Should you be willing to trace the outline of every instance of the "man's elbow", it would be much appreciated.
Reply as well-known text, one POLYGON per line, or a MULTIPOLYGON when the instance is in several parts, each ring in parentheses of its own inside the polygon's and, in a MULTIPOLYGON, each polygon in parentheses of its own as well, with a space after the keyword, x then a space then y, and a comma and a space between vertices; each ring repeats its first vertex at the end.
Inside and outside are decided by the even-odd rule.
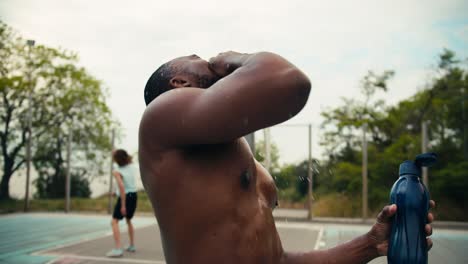
POLYGON ((311 81, 303 72, 296 68, 296 69, 290 71, 288 78, 291 80, 291 90, 294 100, 294 106, 296 114, 304 107, 308 100, 310 94, 311 88, 311 81))
POLYGON ((290 71, 290 77, 292 81, 294 86, 298 89, 298 93, 302 94, 308 97, 309 94, 311 89, 311 82, 309 78, 300 70, 296 68, 296 69, 290 71))

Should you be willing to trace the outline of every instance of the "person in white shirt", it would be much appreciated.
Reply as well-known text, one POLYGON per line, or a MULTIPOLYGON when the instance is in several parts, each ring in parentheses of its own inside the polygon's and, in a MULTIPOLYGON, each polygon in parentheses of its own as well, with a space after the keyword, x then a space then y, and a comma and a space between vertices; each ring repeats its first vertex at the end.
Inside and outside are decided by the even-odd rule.
POLYGON ((121 257, 124 251, 121 245, 119 226, 119 221, 125 217, 128 228, 129 245, 124 249, 129 252, 135 252, 134 235, 134 228, 131 220, 135 212, 137 205, 137 195, 135 181, 135 177, 137 170, 132 162, 132 158, 124 149, 118 149, 113 152, 113 159, 118 165, 113 172, 117 185, 116 194, 118 198, 115 205, 111 223, 115 244, 115 248, 110 251, 106 254, 109 257, 121 257))

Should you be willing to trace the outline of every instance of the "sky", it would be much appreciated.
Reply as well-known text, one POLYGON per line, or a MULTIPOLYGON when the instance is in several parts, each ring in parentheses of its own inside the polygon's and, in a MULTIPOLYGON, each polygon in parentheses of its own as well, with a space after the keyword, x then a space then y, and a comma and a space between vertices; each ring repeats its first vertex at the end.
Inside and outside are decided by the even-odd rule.
MULTIPOLYGON (((359 97, 359 82, 368 71, 394 70, 396 75, 389 83, 389 92, 379 95, 390 105, 411 96, 429 82, 438 55, 444 47, 454 50, 460 58, 468 58, 468 1, 459 0, 391 1, 330 1, 274 1, 237 0, 228 2, 219 0, 169 1, 45 0, 0 0, 0 19, 18 31, 24 38, 33 39, 40 44, 67 49, 78 53, 81 64, 94 76, 103 81, 109 92, 108 104, 122 125, 124 137, 116 145, 136 154, 138 143, 138 128, 140 119, 145 108, 143 90, 147 80, 154 70, 162 64, 176 57, 195 53, 206 59, 226 50, 245 52, 271 51, 279 54, 289 60, 307 74, 312 82, 312 90, 307 104, 300 114, 285 124, 313 124, 313 156, 320 156, 320 112, 341 105, 342 97, 359 97)), ((282 163, 298 161, 307 156, 307 127, 279 127, 272 129, 272 140, 279 146, 282 163)), ((256 133, 259 139, 263 133, 256 133)))

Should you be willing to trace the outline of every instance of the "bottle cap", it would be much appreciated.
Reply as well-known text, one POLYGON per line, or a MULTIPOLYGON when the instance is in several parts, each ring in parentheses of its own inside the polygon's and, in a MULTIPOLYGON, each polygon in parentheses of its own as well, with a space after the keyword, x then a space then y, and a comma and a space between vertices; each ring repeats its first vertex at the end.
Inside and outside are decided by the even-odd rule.
POLYGON ((417 166, 416 165, 413 161, 407 160, 400 164, 399 171, 399 176, 401 176, 407 174, 415 175, 419 177, 421 176, 421 168, 417 166))
POLYGON ((414 175, 420 177, 421 175, 421 167, 424 166, 429 167, 433 165, 437 160, 437 154, 435 153, 423 153, 425 154, 421 154, 417 155, 414 162, 409 160, 405 161, 404 162, 400 164, 399 171, 399 176, 401 176, 407 174, 414 175))

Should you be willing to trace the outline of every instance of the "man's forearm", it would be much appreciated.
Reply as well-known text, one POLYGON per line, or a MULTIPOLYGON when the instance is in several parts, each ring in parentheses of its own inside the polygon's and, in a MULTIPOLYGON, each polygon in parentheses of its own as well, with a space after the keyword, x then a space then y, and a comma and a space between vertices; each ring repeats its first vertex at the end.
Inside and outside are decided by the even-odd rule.
POLYGON ((275 53, 265 52, 258 52, 256 53, 232 53, 226 56, 223 62, 225 65, 227 73, 228 74, 232 73, 235 70, 241 67, 257 64, 260 62, 265 61, 265 58, 269 58, 266 63, 271 62, 271 58, 279 58, 279 55, 273 54, 275 53))
POLYGON ((307 263, 330 264, 336 263, 345 264, 351 264, 366 263, 379 256, 372 240, 366 234, 327 250, 312 251, 305 253, 285 253, 283 257, 282 264, 309 264, 307 263))
POLYGON ((239 53, 230 51, 232 52, 227 52, 221 53, 216 57, 210 59, 210 66, 220 77, 224 77, 230 74, 237 69, 245 65, 246 61, 254 54, 239 53))

